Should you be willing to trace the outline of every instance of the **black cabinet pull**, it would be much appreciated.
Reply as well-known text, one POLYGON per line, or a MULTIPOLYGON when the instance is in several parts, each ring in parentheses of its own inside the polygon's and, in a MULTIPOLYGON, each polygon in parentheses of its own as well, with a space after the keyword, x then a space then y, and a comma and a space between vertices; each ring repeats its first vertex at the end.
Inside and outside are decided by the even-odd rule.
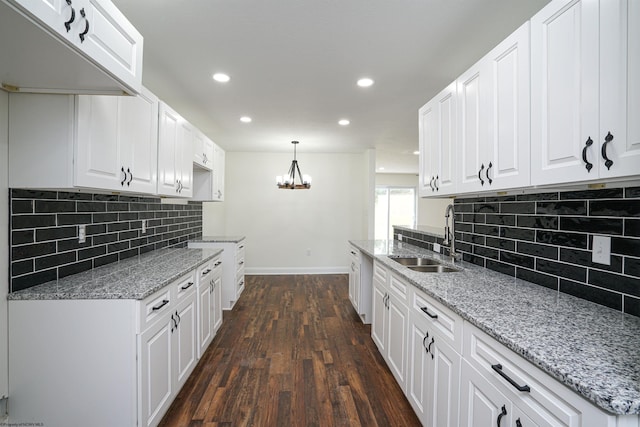
POLYGON ((171 329, 172 334, 174 330, 176 330, 178 325, 175 318, 174 317, 173 313, 171 316, 171 320, 172 320, 174 325, 171 328, 171 329))
POLYGON ((241 261, 237 264, 242 265, 244 264, 244 261, 241 261))
POLYGON ((187 285, 181 287, 181 290, 186 290, 192 286, 195 283, 190 281, 190 282, 187 283, 187 285))
POLYGON ((502 370, 502 365, 500 364, 493 364, 495 365, 491 365, 492 369, 495 371, 506 380, 519 391, 524 392, 530 392, 530 387, 527 385, 521 386, 519 385, 505 373, 502 370))
POLYGON ((434 178, 435 177, 431 176, 430 183, 430 187, 433 192, 434 190, 433 182, 434 178))
POLYGON ((582 155, 583 162, 585 163, 585 167, 589 173, 593 166, 593 164, 588 161, 587 156, 587 149, 593 144, 593 140, 589 137, 585 143, 585 147, 583 148, 582 155))
POLYGON ((439 177, 437 174, 434 180, 435 191, 439 191, 438 182, 439 177))
POLYGON ((201 274, 203 276, 204 276, 210 272, 211 270, 212 269, 208 269, 204 270, 201 274))
POLYGON ((83 32, 79 34, 79 37, 81 41, 81 43, 84 42, 85 38, 89 31, 89 23, 88 18, 87 20, 84 9, 83 7, 80 11, 81 16, 84 18, 85 18, 86 24, 85 29, 83 32))
POLYGON ((214 265, 214 267, 216 267, 222 264, 222 261, 217 261, 214 265))
POLYGON ((486 176, 487 180, 489 183, 489 185, 491 185, 493 181, 490 177, 489 174, 490 169, 493 167, 492 162, 490 162, 486 170, 486 176))
POLYGON ((426 342, 426 340, 427 340, 429 336, 428 331, 427 333, 426 331, 425 336, 423 339, 423 346, 428 353, 426 342))
POLYGON ((611 166, 612 166, 614 162, 607 157, 607 151, 606 153, 607 144, 613 141, 614 137, 613 136, 609 131, 606 137, 605 136, 605 141, 602 146, 601 151, 602 156, 605 161, 605 165, 609 171, 611 166))
POLYGON ((438 317, 438 315, 436 314, 432 314, 429 312, 427 307, 421 307, 420 309, 426 314, 433 319, 437 319, 438 317))
POLYGON ((480 181, 482 186, 484 185, 484 180, 483 180, 481 175, 483 170, 485 169, 484 164, 482 164, 480 169, 478 173, 478 177, 480 181))
MULTIPOLYGON (((71 23, 73 23, 75 19, 75 11, 73 7, 71 7, 71 15, 68 21, 64 22, 64 26, 65 26, 67 32, 69 32, 70 31, 71 23)), ((66 0, 67 5, 71 6, 72 5, 72 1, 70 0, 66 0)))
POLYGON ((431 354, 432 359, 434 359, 434 354, 431 350, 431 347, 434 343, 434 338, 432 337, 431 341, 428 346, 427 351, 427 352, 431 354))
POLYGON ((179 316, 177 309, 175 313, 175 314, 178 320, 176 326, 176 328, 179 324, 181 320, 180 314, 179 316))
MULTIPOLYGON (((244 247, 244 245, 241 245, 237 248, 239 249, 243 249, 244 247)), ((355 256, 355 253, 354 254, 355 256)))
POLYGON ((160 309, 169 303, 169 300, 165 300, 167 299, 163 300, 162 301, 159 305, 155 306, 152 307, 152 311, 155 311, 160 309))
POLYGON ((125 181, 126 183, 127 178, 127 174, 125 170, 124 171, 124 167, 121 167, 121 172, 123 173, 124 177, 122 181, 121 182, 121 186, 124 186, 125 181))
POLYGON ((501 421, 502 418, 507 415, 507 413, 505 405, 503 405, 501 409, 501 413, 498 415, 497 420, 497 426, 500 427, 501 421))
POLYGON ((519 417, 516 421, 516 427, 523 427, 521 422, 519 417))
POLYGON ((129 173, 129 177, 130 176, 128 181, 127 182, 127 186, 130 186, 131 181, 132 183, 133 176, 130 170, 130 168, 128 168, 127 171, 129 173))

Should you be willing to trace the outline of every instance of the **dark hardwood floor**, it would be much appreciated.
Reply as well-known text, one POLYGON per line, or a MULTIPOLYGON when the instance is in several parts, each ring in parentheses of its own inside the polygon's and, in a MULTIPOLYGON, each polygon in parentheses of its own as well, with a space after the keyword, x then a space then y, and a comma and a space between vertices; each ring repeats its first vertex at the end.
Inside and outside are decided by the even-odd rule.
POLYGON ((289 275, 285 276, 246 276, 246 289, 233 310, 225 313, 222 327, 162 421, 161 426, 418 426, 419 422, 371 338, 370 327, 361 323, 348 298, 348 275, 289 275))

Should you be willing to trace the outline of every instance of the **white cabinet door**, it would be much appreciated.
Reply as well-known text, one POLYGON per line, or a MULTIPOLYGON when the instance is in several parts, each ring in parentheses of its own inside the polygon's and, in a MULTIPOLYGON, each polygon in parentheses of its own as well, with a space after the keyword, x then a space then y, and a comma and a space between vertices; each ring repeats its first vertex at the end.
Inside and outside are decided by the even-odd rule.
POLYGON ((193 144, 194 155, 193 158, 193 162, 202 168, 209 170, 212 170, 214 158, 214 153, 213 142, 208 138, 200 131, 196 130, 194 135, 193 144))
POLYGON ((77 131, 75 147, 76 153, 75 180, 75 185, 82 187, 118 190, 126 181, 125 171, 120 169, 124 167, 118 136, 118 97, 110 96, 77 96, 77 131))
POLYGON ((446 88, 419 110, 420 177, 419 191, 421 197, 444 195, 455 193, 455 167, 456 115, 456 82, 453 82, 446 88))
POLYGON ((406 305, 401 302, 395 295, 389 294, 387 298, 387 320, 388 324, 387 329, 386 358, 391 371, 402 389, 406 391, 407 376, 408 368, 407 370, 409 343, 408 339, 409 323, 409 311, 406 305))
POLYGON ((160 103, 159 110, 158 158, 158 194, 177 197, 179 190, 176 163, 176 151, 178 148, 178 132, 183 118, 164 103, 160 103))
POLYGON ((109 73, 137 92, 142 88, 142 71, 143 37, 114 5, 110 0, 87 0, 77 13, 76 20, 79 32, 77 36, 72 36, 72 40, 92 61, 101 65, 109 73))
POLYGON ((428 332, 428 328, 425 322, 414 320, 412 316, 410 324, 409 337, 409 368, 407 388, 406 394, 411 405, 421 421, 423 425, 427 425, 427 420, 430 414, 427 410, 428 404, 428 398, 434 382, 433 373, 433 360, 431 355, 427 350, 427 340, 433 335, 428 332))
POLYGON ((193 190, 193 143, 195 128, 185 120, 180 122, 178 129, 178 143, 176 147, 176 174, 179 186, 179 195, 183 197, 191 197, 193 190))
POLYGON ((197 316, 196 301, 193 295, 182 302, 178 307, 174 315, 178 325, 174 329, 173 333, 174 344, 173 348, 174 354, 174 383, 175 391, 179 390, 192 372, 197 362, 197 316))
POLYGON ((429 395, 427 411, 428 417, 426 425, 430 427, 458 427, 459 407, 460 378, 461 355, 448 345, 437 335, 428 338, 429 342, 428 348, 433 356, 430 361, 432 365, 433 376, 432 381, 429 385, 431 391, 429 395))
POLYGON ((119 144, 121 148, 122 168, 128 171, 128 178, 125 184, 118 186, 127 191, 132 191, 140 193, 155 194, 157 186, 158 115, 159 99, 144 87, 141 92, 137 97, 118 97, 119 106, 118 127, 119 144))
POLYGON ((510 401, 492 385, 477 371, 467 361, 462 361, 461 376, 460 407, 460 425, 468 427, 485 427, 489 426, 508 427, 514 425, 511 421, 512 411, 512 405, 510 401))
POLYGON ((212 288, 206 280, 204 284, 203 282, 198 289, 198 357, 202 357, 202 356, 213 338, 213 332, 212 327, 213 323, 212 316, 213 315, 212 311, 214 294, 212 292, 212 288))
POLYGON ((141 404, 139 409, 142 426, 156 426, 172 402, 173 394, 173 367, 172 352, 173 330, 174 325, 172 321, 167 322, 161 321, 140 335, 140 348, 138 361, 139 383, 141 399, 141 404))
POLYGON ((214 174, 213 193, 213 200, 220 201, 224 201, 225 187, 225 152, 222 148, 215 144, 214 145, 214 159, 213 170, 214 174))
POLYGON ((599 102, 598 98, 599 76, 599 21, 597 0, 558 0, 549 4, 531 19, 531 185, 554 184, 598 178, 599 138, 599 102))
POLYGON ((608 0, 600 2, 600 131, 595 154, 598 158, 600 178, 607 178, 640 174, 640 102, 640 3, 634 0, 608 0), (602 155, 602 146, 606 143, 606 155, 612 162, 609 167, 602 155), (606 142, 609 133, 613 138, 610 142, 606 142))
POLYGON ((216 333, 220 328, 223 321, 222 298, 222 277, 221 272, 214 275, 214 279, 212 284, 211 315, 213 337, 216 333))
POLYGON ((372 313, 372 321, 371 330, 372 338, 382 355, 386 355, 387 325, 387 310, 386 306, 388 293, 387 292, 386 284, 380 281, 374 276, 373 282, 372 313))
POLYGON ((73 5, 69 5, 65 0, 11 0, 18 5, 29 15, 39 21, 60 37, 70 40, 72 35, 75 35, 76 31, 71 32, 71 26, 76 20, 76 15, 79 13, 73 5), (64 24, 68 22, 69 30, 64 24), (70 21, 73 15, 74 20, 70 21))
POLYGON ((458 129, 458 150, 461 166, 459 170, 457 188, 458 192, 470 192, 486 190, 495 190, 529 185, 530 110, 529 105, 529 68, 529 26, 527 22, 493 49, 459 78, 457 83, 458 129))

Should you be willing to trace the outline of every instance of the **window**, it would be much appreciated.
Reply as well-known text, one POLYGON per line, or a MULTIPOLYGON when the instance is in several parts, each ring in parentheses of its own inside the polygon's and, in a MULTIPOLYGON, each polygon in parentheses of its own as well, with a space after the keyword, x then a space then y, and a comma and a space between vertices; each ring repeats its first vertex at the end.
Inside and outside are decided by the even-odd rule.
POLYGON ((393 225, 400 225, 414 227, 416 220, 416 192, 415 188, 407 187, 376 187, 375 194, 375 222, 374 239, 390 240, 393 239, 393 225))

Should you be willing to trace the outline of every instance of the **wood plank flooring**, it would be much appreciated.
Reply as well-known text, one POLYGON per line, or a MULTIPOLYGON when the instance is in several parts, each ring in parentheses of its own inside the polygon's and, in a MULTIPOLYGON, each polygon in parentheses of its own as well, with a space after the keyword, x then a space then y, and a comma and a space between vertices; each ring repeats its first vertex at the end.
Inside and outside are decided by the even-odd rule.
POLYGON ((418 420, 370 336, 370 327, 361 323, 348 298, 348 275, 289 275, 285 276, 246 276, 246 288, 233 310, 224 313, 224 324, 160 424, 164 427, 181 426, 420 426, 418 420))

